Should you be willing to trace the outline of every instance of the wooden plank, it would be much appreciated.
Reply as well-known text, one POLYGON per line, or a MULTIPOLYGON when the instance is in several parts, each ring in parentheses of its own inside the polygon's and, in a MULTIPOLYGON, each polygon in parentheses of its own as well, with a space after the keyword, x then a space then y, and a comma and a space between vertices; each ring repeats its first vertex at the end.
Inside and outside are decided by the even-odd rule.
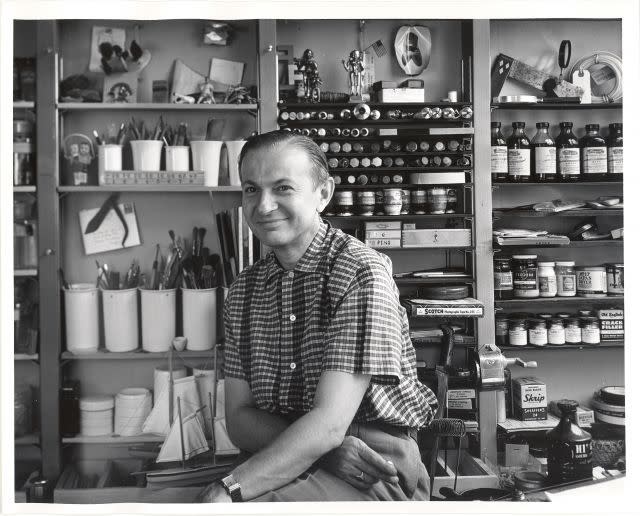
POLYGON ((162 103, 60 103, 56 105, 59 111, 219 111, 246 112, 255 111, 259 108, 257 104, 184 104, 162 103))
POLYGON ((257 55, 258 63, 258 93, 259 99, 258 122, 258 132, 263 133, 278 129, 277 122, 278 110, 277 106, 278 98, 278 71, 276 45, 276 19, 262 19, 257 21, 258 29, 257 55))

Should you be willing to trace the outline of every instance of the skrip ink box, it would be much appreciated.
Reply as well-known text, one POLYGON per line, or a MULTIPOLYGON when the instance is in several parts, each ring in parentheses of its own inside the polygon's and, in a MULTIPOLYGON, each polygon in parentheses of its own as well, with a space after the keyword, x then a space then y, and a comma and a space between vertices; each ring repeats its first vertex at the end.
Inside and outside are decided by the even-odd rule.
POLYGON ((546 384, 538 378, 532 377, 521 377, 512 380, 513 393, 514 413, 516 418, 522 421, 547 420, 547 402, 546 384))

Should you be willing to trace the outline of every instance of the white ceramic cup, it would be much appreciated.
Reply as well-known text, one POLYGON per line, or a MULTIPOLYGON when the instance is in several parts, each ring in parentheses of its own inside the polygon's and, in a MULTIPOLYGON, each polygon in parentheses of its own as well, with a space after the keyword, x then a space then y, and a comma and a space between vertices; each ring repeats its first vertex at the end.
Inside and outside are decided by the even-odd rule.
POLYGON ((189 171, 189 146, 165 146, 165 167, 167 171, 184 172, 189 171))
POLYGON ((132 140, 131 142, 134 168, 135 171, 160 171, 160 161, 163 142, 159 140, 132 140))
POLYGON ((192 151, 194 171, 204 171, 204 186, 218 186, 219 177, 220 159, 221 150, 223 141, 214 141, 204 140, 202 141, 190 141, 192 151))

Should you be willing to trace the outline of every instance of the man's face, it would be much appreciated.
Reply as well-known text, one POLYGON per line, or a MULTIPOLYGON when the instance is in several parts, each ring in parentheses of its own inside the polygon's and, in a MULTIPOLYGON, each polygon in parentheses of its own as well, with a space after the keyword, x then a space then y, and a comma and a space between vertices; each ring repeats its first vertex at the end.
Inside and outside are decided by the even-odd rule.
POLYGON ((280 251, 296 251, 302 255, 317 230, 317 213, 325 207, 332 194, 332 186, 314 186, 310 161, 305 152, 299 148, 285 144, 273 149, 252 151, 243 159, 241 173, 243 193, 242 198, 243 209, 249 226, 263 244, 280 251))

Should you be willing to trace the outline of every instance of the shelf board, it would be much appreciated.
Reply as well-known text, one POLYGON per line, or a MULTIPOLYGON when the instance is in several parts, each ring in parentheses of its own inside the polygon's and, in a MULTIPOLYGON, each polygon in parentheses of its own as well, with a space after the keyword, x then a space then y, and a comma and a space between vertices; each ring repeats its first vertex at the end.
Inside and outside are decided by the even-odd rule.
POLYGON ((14 442, 16 446, 27 445, 35 445, 39 444, 39 436, 36 432, 32 434, 28 434, 19 437, 15 437, 14 442))
POLYGON ((452 250, 472 250, 475 248, 472 246, 443 246, 439 247, 429 246, 422 246, 420 247, 387 247, 389 248, 381 247, 373 247, 371 248, 379 252, 394 251, 413 251, 436 250, 445 250, 443 251, 452 250))
MULTIPOLYGON (((472 106, 472 102, 425 101, 423 102, 386 102, 388 103, 365 102, 371 109, 391 109, 399 107, 412 108, 419 110, 426 106, 451 107, 457 107, 472 106)), ((297 103, 293 102, 282 102, 277 105, 279 110, 297 111, 316 111, 319 109, 333 109, 338 111, 344 109, 350 109, 356 106, 356 103, 344 102, 297 103)))
POLYGON ((431 278, 414 278, 410 277, 394 278, 396 285, 401 286, 418 286, 422 285, 445 284, 472 284, 475 280, 469 276, 467 277, 447 277, 439 278, 435 277, 431 278))
POLYGON ((122 444, 145 443, 162 443, 165 437, 152 434, 141 434, 143 435, 127 436, 114 435, 94 436, 88 436, 78 435, 74 437, 62 437, 61 441, 64 444, 122 444))
POLYGON ((596 298, 591 298, 575 296, 576 297, 560 297, 515 299, 509 300, 495 300, 495 306, 503 308, 520 307, 527 307, 527 305, 551 304, 578 305, 620 305, 624 303, 624 296, 611 296, 596 298))
POLYGON ((471 214, 464 214, 454 213, 452 214, 429 214, 419 215, 415 214, 397 215, 374 215, 370 216, 362 215, 350 215, 346 216, 332 215, 321 215, 324 218, 339 220, 364 221, 382 221, 401 220, 405 221, 424 220, 466 219, 475 217, 471 214))
POLYGON ((567 245, 540 245, 526 244, 503 246, 495 246, 494 250, 503 252, 512 249, 518 249, 527 248, 525 249, 544 248, 560 249, 571 248, 579 248, 602 247, 624 247, 624 240, 594 240, 592 241, 572 241, 567 245))
POLYGON ((38 270, 36 269, 14 269, 14 277, 33 277, 38 275, 38 270))
POLYGON ((582 110, 605 109, 622 109, 622 102, 604 103, 594 103, 590 104, 570 103, 517 103, 491 103, 491 109, 524 110, 582 110))
MULTIPOLYGON (((375 184, 369 183, 364 185, 358 184, 335 184, 336 189, 346 189, 353 190, 357 189, 372 190, 390 188, 413 189, 425 189, 428 185, 411 183, 410 184, 404 183, 395 183, 383 184, 379 183, 375 184)), ((473 183, 441 183, 432 186, 437 187, 445 187, 452 188, 461 186, 467 188, 473 188, 473 183)))
POLYGON ((623 209, 582 209, 568 210, 555 213, 538 212, 531 210, 499 210, 493 210, 493 215, 498 218, 507 217, 529 217, 533 218, 544 217, 571 217, 598 216, 621 217, 625 214, 623 209))
POLYGON ((60 111, 164 111, 231 111, 248 112, 258 110, 257 104, 184 104, 162 103, 58 103, 56 108, 60 111))
POLYGON ((530 345, 524 346, 500 346, 501 351, 534 351, 557 350, 567 350, 574 351, 589 350, 603 348, 624 348, 624 341, 602 341, 601 343, 596 345, 582 344, 557 345, 535 346, 530 345))
POLYGON ((329 173, 347 173, 376 172, 395 172, 436 173, 459 172, 464 172, 471 173, 472 166, 462 167, 410 167, 402 166, 404 167, 397 166, 399 167, 370 167, 336 168, 329 168, 329 173))
POLYGON ((35 193, 36 191, 36 186, 14 186, 13 188, 13 192, 16 193, 35 193))
POLYGON ((232 192, 241 192, 241 186, 218 186, 214 187, 183 185, 106 185, 104 186, 60 186, 56 188, 59 193, 84 193, 107 192, 135 192, 139 193, 168 192, 180 192, 184 193, 199 192, 227 193, 232 192))
MULTIPOLYGON (((168 352, 147 352, 143 351, 123 352, 110 352, 103 350, 94 353, 76 354, 66 351, 61 353, 61 360, 147 360, 162 359, 166 360, 168 356, 168 352)), ((178 357, 185 359, 211 358, 213 355, 213 349, 206 351, 184 351, 174 354, 178 357)))
POLYGON ((40 358, 38 353, 33 354, 15 353, 14 354, 14 361, 36 361, 40 358))
POLYGON ((443 118, 435 119, 416 119, 412 118, 398 119, 390 119, 382 118, 375 120, 369 118, 362 120, 352 118, 348 119, 338 119, 326 120, 313 119, 297 120, 278 120, 278 126, 283 127, 312 126, 352 126, 359 127, 363 126, 370 127, 391 126, 395 127, 402 126, 412 128, 417 128, 444 125, 449 125, 455 127, 461 127, 466 123, 472 123, 474 119, 447 119, 443 118))
POLYGON ((16 109, 31 109, 35 108, 35 102, 33 101, 13 101, 13 108, 16 109))
MULTIPOLYGON (((379 153, 370 152, 325 152, 325 155, 328 159, 332 157, 340 158, 345 157, 368 157, 377 156, 382 158, 387 157, 403 156, 417 158, 424 156, 453 156, 460 157, 466 155, 468 156, 473 154, 473 151, 462 151, 458 150, 454 151, 445 150, 441 151, 418 151, 410 152, 406 151, 390 152, 381 150, 379 153)), ((412 167, 415 168, 422 168, 420 167, 412 167)))
POLYGON ((504 187, 542 187, 553 186, 570 187, 593 186, 605 186, 609 185, 616 186, 622 186, 624 181, 595 181, 589 182, 585 182, 547 182, 543 183, 539 182, 519 183, 500 182, 496 183, 492 183, 492 189, 498 189, 504 187))

